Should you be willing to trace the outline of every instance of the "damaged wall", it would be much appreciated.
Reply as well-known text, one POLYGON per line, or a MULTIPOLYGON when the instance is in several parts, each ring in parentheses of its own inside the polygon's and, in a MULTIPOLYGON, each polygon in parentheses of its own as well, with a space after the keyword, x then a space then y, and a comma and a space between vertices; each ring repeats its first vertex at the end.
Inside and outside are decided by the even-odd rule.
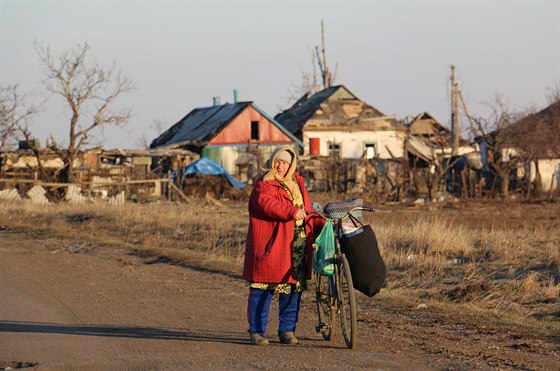
POLYGON ((320 142, 320 156, 330 156, 331 152, 328 146, 332 143, 340 145, 340 157, 348 159, 358 159, 363 157, 368 146, 373 146, 375 149, 375 156, 369 157, 378 157, 382 159, 399 158, 403 158, 404 133, 397 131, 313 131, 309 130, 304 132, 305 153, 309 155, 310 149, 310 138, 318 138, 320 142))

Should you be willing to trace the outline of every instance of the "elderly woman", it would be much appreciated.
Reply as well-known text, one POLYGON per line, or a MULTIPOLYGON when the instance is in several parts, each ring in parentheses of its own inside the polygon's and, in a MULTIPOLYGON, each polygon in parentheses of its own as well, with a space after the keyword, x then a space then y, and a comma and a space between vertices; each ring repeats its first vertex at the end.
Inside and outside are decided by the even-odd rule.
POLYGON ((319 227, 324 223, 321 218, 308 216, 306 221, 306 211, 312 210, 312 204, 305 188, 303 178, 296 173, 297 157, 291 146, 281 146, 275 149, 267 163, 268 171, 256 183, 249 199, 249 214, 250 220, 247 238, 243 275, 249 286, 248 310, 247 311, 251 343, 255 345, 268 345, 266 334, 270 306, 273 295, 279 294, 279 324, 278 333, 280 342, 284 344, 297 344, 298 340, 294 335, 300 307, 301 295, 311 274, 311 262, 314 227, 319 227))

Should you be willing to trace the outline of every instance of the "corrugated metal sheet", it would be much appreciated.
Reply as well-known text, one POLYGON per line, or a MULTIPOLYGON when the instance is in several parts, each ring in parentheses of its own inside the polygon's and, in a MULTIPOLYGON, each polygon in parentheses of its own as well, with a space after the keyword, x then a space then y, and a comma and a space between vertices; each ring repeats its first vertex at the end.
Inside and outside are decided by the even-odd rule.
POLYGON ((72 204, 85 204, 88 199, 84 196, 81 194, 82 188, 75 185, 70 185, 72 186, 69 186, 65 196, 65 200, 72 204))
POLYGON ((150 166, 152 163, 152 158, 150 157, 146 157, 142 156, 144 157, 132 157, 132 164, 135 165, 145 165, 150 166))
POLYGON ((18 191, 15 189, 8 189, 0 191, 0 200, 6 200, 10 201, 21 200, 21 198, 19 195, 18 191))
POLYGON ((30 201, 34 204, 48 204, 49 202, 45 195, 46 191, 42 186, 38 185, 37 185, 33 187, 27 192, 27 196, 32 200, 30 201))
POLYGON ((114 205, 124 205, 126 202, 126 196, 124 191, 121 191, 121 192, 114 196, 109 198, 108 201, 109 204, 114 205))

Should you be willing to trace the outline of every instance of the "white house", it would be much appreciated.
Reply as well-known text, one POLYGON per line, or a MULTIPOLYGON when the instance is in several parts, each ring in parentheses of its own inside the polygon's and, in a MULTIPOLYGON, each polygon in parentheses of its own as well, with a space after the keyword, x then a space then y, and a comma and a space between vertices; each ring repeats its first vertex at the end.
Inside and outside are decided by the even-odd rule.
POLYGON ((320 156, 329 156, 344 159, 373 158, 387 159, 403 157, 404 145, 404 126, 396 120, 395 116, 386 116, 378 110, 362 101, 341 84, 323 90, 309 97, 305 95, 301 98, 289 109, 277 115, 275 119, 294 135, 303 142, 303 155, 320 156))

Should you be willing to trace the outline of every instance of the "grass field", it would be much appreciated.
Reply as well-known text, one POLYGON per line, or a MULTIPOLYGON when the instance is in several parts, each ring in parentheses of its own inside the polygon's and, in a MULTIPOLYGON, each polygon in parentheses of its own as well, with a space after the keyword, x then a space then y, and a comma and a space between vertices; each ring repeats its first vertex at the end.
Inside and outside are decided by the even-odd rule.
MULTIPOLYGON (((419 207, 405 207, 401 205, 373 205, 378 211, 364 216, 364 221, 372 225, 381 244, 382 255, 388 267, 387 285, 379 297, 413 306, 419 303, 427 303, 457 320, 488 321, 500 326, 520 326, 549 335, 560 334, 560 205, 547 203, 537 204, 505 203, 471 204, 467 205, 455 204, 430 204, 419 207)), ((100 248, 105 244, 136 250, 155 257, 231 274, 241 274, 248 215, 245 201, 219 204, 202 199, 191 204, 158 203, 115 206, 104 204, 73 205, 53 204, 41 207, 22 202, 1 204, 0 225, 24 231, 58 236, 67 248, 85 243, 89 248, 100 248)), ((319 201, 327 196, 314 195, 319 201)))

